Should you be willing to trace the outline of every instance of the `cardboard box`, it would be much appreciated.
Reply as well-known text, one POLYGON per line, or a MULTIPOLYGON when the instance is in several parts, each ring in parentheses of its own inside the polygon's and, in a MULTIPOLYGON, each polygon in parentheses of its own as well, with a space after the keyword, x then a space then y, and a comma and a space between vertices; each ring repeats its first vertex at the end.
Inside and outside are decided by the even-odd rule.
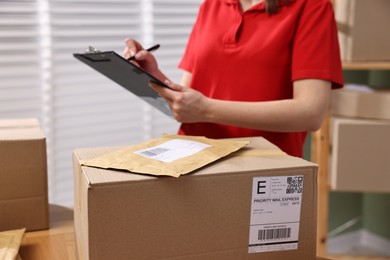
POLYGON ((375 90, 351 89, 345 88, 347 89, 343 89, 332 91, 332 103, 331 107, 333 115, 358 118, 377 119, 390 120, 390 90, 375 90))
POLYGON ((211 260, 263 259, 272 260, 287 259, 291 260, 316 259, 317 165, 298 158, 286 155, 275 146, 261 137, 243 139, 252 141, 250 145, 242 151, 222 159, 193 173, 177 178, 148 176, 119 171, 80 166, 80 161, 94 158, 115 150, 115 148, 88 148, 75 150, 73 156, 74 163, 75 199, 74 215, 77 253, 79 259, 160 259, 211 260))
POLYGON ((386 0, 335 0, 335 18, 338 25, 339 33, 338 37, 340 44, 340 49, 342 60, 347 61, 386 61, 390 60, 390 35, 388 32, 388 24, 390 24, 390 17, 388 13, 390 9, 390 1, 386 0))
POLYGON ((48 203, 47 178, 46 145, 45 138, 36 119, 17 119, 13 120, 0 120, 0 182, 1 186, 0 193, 0 230, 8 230, 24 228, 28 231, 45 229, 49 228, 48 203))
POLYGON ((390 148, 390 140, 389 136, 390 130, 390 121, 366 120, 339 118, 333 117, 331 131, 331 144, 332 146, 330 160, 331 166, 330 181, 332 190, 342 191, 365 192, 390 192, 390 162, 389 158, 390 148))

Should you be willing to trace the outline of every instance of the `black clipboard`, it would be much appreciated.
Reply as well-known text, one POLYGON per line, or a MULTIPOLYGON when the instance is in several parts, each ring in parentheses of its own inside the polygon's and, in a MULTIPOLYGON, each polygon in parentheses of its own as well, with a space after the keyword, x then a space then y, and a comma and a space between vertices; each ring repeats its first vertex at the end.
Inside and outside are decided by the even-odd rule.
POLYGON ((149 87, 149 82, 153 82, 163 87, 170 88, 165 84, 145 71, 135 65, 113 51, 108 51, 104 52, 98 51, 97 52, 87 53, 74 53, 73 56, 123 87, 131 92, 162 112, 170 117, 173 117, 170 109, 165 100, 149 87))

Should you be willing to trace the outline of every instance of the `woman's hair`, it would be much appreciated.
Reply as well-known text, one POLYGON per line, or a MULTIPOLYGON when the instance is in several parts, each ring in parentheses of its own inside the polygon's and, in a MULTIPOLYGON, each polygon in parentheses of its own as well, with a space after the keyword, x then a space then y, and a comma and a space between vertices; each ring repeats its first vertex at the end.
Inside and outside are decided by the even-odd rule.
POLYGON ((271 14, 275 14, 279 11, 280 5, 288 4, 292 1, 290 0, 265 0, 266 12, 271 15, 271 14))

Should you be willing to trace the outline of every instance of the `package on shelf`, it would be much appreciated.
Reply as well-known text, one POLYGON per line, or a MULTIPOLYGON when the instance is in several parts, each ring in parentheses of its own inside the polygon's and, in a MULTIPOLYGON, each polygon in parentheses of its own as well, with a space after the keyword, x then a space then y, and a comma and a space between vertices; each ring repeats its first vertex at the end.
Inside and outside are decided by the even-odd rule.
POLYGON ((220 259, 227 260, 264 258, 270 260, 282 259, 299 260, 316 258, 317 198, 317 165, 295 157, 288 156, 271 143, 260 137, 240 139, 249 140, 250 144, 242 150, 189 174, 177 178, 135 174, 130 172, 82 166, 82 162, 115 151, 119 148, 85 148, 75 150, 73 154, 74 172, 75 205, 74 214, 77 252, 79 259, 187 259, 220 259))
POLYGON ((386 0, 335 0, 335 17, 338 27, 341 56, 344 61, 390 61, 390 35, 388 32, 388 26, 390 23, 390 16, 388 15, 390 8, 390 1, 386 0))
POLYGON ((29 119, 20 119, 0 120, 0 156, 1 160, 0 167, 0 230, 8 230, 24 228, 28 231, 46 229, 49 227, 48 201, 47 178, 46 140, 44 135, 40 128, 38 120, 33 118, 29 119))
POLYGON ((371 119, 390 120, 390 89, 376 90, 363 85, 354 85, 348 84, 342 89, 332 91, 332 102, 331 109, 332 115, 340 117, 362 118, 371 119))
POLYGON ((382 120, 372 120, 332 117, 331 124, 331 135, 330 176, 331 189, 339 191, 364 192, 390 192, 390 162, 389 158, 390 148, 390 121, 382 120))

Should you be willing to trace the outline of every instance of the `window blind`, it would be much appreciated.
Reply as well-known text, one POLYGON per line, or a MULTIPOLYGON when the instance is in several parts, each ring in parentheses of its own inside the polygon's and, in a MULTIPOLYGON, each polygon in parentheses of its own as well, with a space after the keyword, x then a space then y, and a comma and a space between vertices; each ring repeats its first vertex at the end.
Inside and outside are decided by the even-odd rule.
POLYGON ((178 123, 150 106, 126 90, 75 59, 72 54, 76 52, 83 52, 90 45, 102 50, 113 50, 121 54, 124 47, 124 39, 129 36, 138 39, 147 47, 154 43, 160 43, 162 47, 155 53, 165 73, 174 80, 178 80, 180 73, 177 68, 177 64, 184 49, 197 9, 195 0, 190 4, 171 1, 133 0, 50 0, 48 8, 50 27, 50 44, 49 49, 50 65, 50 86, 47 92, 45 116, 51 139, 50 146, 50 162, 49 188, 51 201, 58 204, 73 205, 73 174, 71 158, 72 150, 83 147, 117 146, 134 144, 167 133, 176 133, 178 123), (186 18, 184 27, 182 18, 186 18), (178 15, 176 19, 169 18, 178 15), (189 13, 193 16, 191 20, 189 13))
MULTIPOLYGON (((153 15, 154 41, 161 44, 163 46, 155 55, 159 62, 159 66, 169 78, 175 82, 180 82, 182 73, 178 68, 178 65, 183 54, 193 25, 195 21, 199 6, 202 0, 187 0, 183 1, 179 0, 153 0, 153 15)), ((153 119, 151 123, 154 129, 162 128, 167 130, 171 129, 171 123, 159 115, 159 112, 152 110, 151 112, 153 119)))
POLYGON ((59 204, 69 204, 73 202, 73 183, 71 163, 71 154, 74 149, 85 147, 90 147, 126 145, 143 139, 143 113, 134 113, 132 112, 142 110, 142 103, 135 97, 130 95, 123 89, 74 58, 72 53, 82 53, 91 45, 102 50, 113 50, 120 52, 123 45, 125 32, 131 31, 135 38, 141 35, 138 13, 140 9, 139 1, 84 1, 52 0, 48 10, 50 18, 51 40, 50 52, 51 56, 51 85, 49 97, 50 103, 48 107, 50 117, 51 140, 51 155, 48 159, 51 163, 49 179, 49 198, 59 204))
POLYGON ((41 103, 40 83, 39 42, 39 27, 36 1, 12 1, 2 0, 0 3, 0 118, 41 117, 40 105, 41 103))
POLYGON ((156 43, 161 44, 161 48, 155 53, 161 68, 172 80, 178 82, 182 76, 177 67, 185 46, 201 0, 174 1, 170 0, 28 0, 12 1, 2 0, 0 6, 0 118, 11 118, 34 117, 38 118, 47 138, 49 186, 49 202, 66 206, 73 206, 73 182, 72 153, 74 149, 88 147, 122 146, 138 143, 165 133, 176 133, 178 123, 150 106, 123 88, 74 58, 73 53, 84 52, 89 45, 102 50, 113 50, 122 55, 125 37, 137 38, 146 48, 156 43))

